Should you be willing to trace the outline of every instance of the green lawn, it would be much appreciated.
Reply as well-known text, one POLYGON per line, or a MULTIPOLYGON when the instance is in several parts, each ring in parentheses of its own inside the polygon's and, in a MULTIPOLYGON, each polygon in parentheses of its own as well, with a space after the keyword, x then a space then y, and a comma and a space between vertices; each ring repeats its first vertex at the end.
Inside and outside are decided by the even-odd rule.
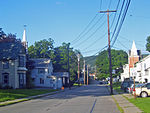
POLYGON ((4 101, 17 99, 27 97, 41 94, 48 93, 53 91, 57 91, 52 89, 51 90, 49 89, 43 89, 39 90, 35 89, 0 89, 0 102, 4 102, 4 101))
POLYGON ((115 90, 119 93, 124 92, 121 88, 121 82, 117 82, 113 83, 113 89, 115 90))
POLYGON ((129 101, 135 105, 140 109, 143 111, 145 112, 143 113, 150 113, 150 97, 144 98, 137 97, 136 99, 132 98, 133 99, 128 99, 129 101))

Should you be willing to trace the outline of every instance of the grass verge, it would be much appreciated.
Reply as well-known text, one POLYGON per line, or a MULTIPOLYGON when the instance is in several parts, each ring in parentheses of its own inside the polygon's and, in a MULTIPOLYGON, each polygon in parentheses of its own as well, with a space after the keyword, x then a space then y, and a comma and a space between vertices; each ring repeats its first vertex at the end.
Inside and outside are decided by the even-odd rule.
POLYGON ((125 92, 121 89, 121 82, 116 82, 114 83, 113 84, 113 89, 119 93, 125 92))
POLYGON ((0 102, 5 102, 6 101, 13 100, 21 98, 25 98, 26 97, 38 95, 46 93, 49 93, 55 91, 57 90, 49 89, 39 89, 41 90, 35 89, 3 89, 5 90, 1 89, 0 90, 0 102))
POLYGON ((135 105, 141 110, 145 113, 150 113, 150 106, 149 108, 150 104, 150 97, 142 98, 139 97, 135 99, 133 98, 129 99, 128 97, 124 96, 126 99, 135 105))
POLYGON ((114 100, 118 108, 121 113, 124 113, 124 109, 123 111, 122 107, 120 107, 118 102, 117 101, 112 94, 112 97, 114 100))

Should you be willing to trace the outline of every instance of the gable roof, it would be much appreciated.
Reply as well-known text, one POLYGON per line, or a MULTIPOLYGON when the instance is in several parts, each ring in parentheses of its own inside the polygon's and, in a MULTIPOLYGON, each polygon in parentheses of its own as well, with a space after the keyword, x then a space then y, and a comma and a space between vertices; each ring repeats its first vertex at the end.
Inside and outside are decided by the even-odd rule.
POLYGON ((48 67, 48 66, 51 62, 51 60, 46 58, 37 58, 33 59, 29 59, 32 60, 34 62, 33 64, 35 66, 33 67, 40 68, 48 67))
POLYGON ((22 43, 18 41, 19 42, 0 42, 0 60, 8 60, 13 59, 11 60, 17 59, 19 54, 25 54, 25 49, 22 44, 22 43))

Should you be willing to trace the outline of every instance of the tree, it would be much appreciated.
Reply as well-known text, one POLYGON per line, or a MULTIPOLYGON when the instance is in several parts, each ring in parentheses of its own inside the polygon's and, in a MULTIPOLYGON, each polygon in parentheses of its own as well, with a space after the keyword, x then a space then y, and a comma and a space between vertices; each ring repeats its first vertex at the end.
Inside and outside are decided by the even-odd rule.
MULTIPOLYGON (((55 58, 53 64, 55 73, 56 72, 62 72, 66 71, 67 73, 68 69, 67 65, 68 61, 68 44, 66 43, 62 43, 62 46, 60 46, 56 48, 54 48, 54 52, 55 58)), ((78 67, 76 66, 78 66, 77 55, 78 53, 82 54, 77 50, 73 50, 73 48, 69 48, 69 64, 70 68, 69 72, 70 70, 71 81, 75 81, 77 78, 77 71, 78 67)), ((83 61, 82 58, 81 56, 81 61, 83 61)))
POLYGON ((146 46, 146 50, 150 52, 150 36, 148 36, 146 42, 147 40, 146 46))
MULTIPOLYGON (((108 51, 105 50, 101 52, 98 56, 96 60, 97 71, 98 73, 98 78, 101 79, 107 78, 109 75, 109 64, 108 55, 108 51)), ((122 66, 127 63, 128 59, 128 57, 127 53, 122 50, 111 50, 112 60, 112 68, 113 70, 120 69, 118 70, 117 70, 117 74, 113 75, 114 76, 118 76, 122 71, 122 66)))
POLYGON ((49 58, 54 59, 54 48, 53 43, 54 45, 54 40, 50 38, 47 40, 45 39, 34 43, 34 45, 31 45, 28 49, 29 57, 32 58, 49 58))

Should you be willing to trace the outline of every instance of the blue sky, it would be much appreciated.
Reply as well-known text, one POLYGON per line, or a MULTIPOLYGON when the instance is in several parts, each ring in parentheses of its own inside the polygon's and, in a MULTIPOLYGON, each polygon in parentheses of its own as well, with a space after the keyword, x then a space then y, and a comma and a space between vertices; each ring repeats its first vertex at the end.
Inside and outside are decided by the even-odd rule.
MULTIPOLYGON (((115 9, 117 4, 118 0, 1 0, 1 4, 0 11, 1 11, 0 26, 4 31, 6 33, 16 33, 18 38, 22 38, 23 30, 23 25, 27 25, 27 39, 29 46, 33 44, 37 41, 44 39, 52 38, 55 42, 55 47, 60 46, 64 42, 71 42, 71 46, 75 49, 79 49, 84 56, 93 55, 106 45, 107 45, 107 26, 106 15, 98 13, 99 10, 115 9), (94 21, 90 25, 86 31, 82 35, 80 41, 78 37, 81 32, 85 29, 88 24, 95 16, 94 21), (97 20, 101 17, 100 21, 97 20), (95 23, 98 21, 97 25, 95 23), (91 27, 92 29, 88 31, 91 27)), ((149 13, 150 9, 149 4, 150 6, 150 1, 146 0, 132 0, 125 20, 120 33, 116 42, 114 46, 115 49, 122 49, 126 51, 131 48, 133 39, 135 41, 137 48, 145 52, 146 37, 150 35, 150 17, 149 13)), ((114 15, 114 14, 110 14, 110 23, 111 25, 114 15)))

